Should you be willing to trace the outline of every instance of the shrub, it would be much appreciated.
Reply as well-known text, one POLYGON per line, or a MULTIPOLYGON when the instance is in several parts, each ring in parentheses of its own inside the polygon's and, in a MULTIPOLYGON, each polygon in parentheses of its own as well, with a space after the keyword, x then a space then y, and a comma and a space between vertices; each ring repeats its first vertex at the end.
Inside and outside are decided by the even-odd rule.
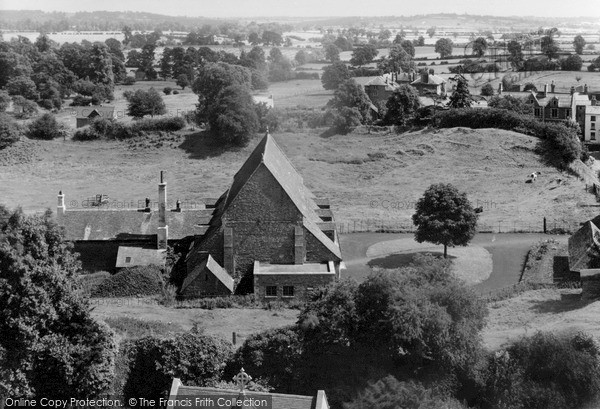
POLYGON ((306 72, 300 71, 302 72, 295 72, 295 79, 301 80, 308 79, 319 79, 319 74, 315 72, 306 72))
POLYGON ((600 349, 592 337, 584 333, 579 333, 572 335, 558 335, 539 332, 534 335, 514 342, 504 351, 493 354, 488 359, 485 377, 485 390, 483 394, 486 407, 524 407, 534 409, 562 409, 579 408, 596 400, 600 389, 600 349))
POLYGON ((78 277, 78 281, 81 289, 84 293, 88 295, 91 293, 92 289, 96 287, 105 280, 111 277, 111 274, 105 271, 99 271, 99 272, 88 274, 83 274, 78 277))
POLYGON ((173 91, 171 87, 164 87, 163 89, 163 93, 166 95, 170 95, 172 92, 173 91))
POLYGON ((26 119, 32 117, 38 113, 38 109, 37 105, 33 102, 28 100, 21 96, 12 96, 13 104, 13 110, 15 113, 15 117, 22 119, 26 119))
POLYGON ((494 88, 491 84, 487 83, 488 84, 484 84, 481 88, 481 95, 484 96, 493 96, 494 94, 494 88))
POLYGON ((90 292, 92 297, 123 297, 143 295, 152 295, 161 293, 163 285, 162 273, 160 267, 156 266, 139 266, 125 269, 124 269, 102 282, 94 289, 90 292))
MULTIPOLYGON (((201 334, 195 327, 191 332, 180 334, 172 338, 162 339, 154 337, 147 337, 128 342, 123 349, 123 354, 127 357, 128 365, 128 376, 123 389, 124 398, 128 400, 134 396, 137 400, 141 397, 156 400, 168 397, 169 389, 174 377, 180 378, 183 384, 191 386, 213 386, 221 379, 225 363, 230 357, 233 351, 230 344, 220 339, 201 334)), ((137 408, 142 406, 131 406, 137 408)))
POLYGON ((172 94, 177 95, 179 94, 179 91, 177 90, 173 90, 172 94))
POLYGON ((10 117, 3 113, 0 116, 0 150, 5 148, 11 145, 16 142, 20 139, 21 131, 15 121, 10 117))
POLYGON ((34 121, 30 124, 26 134, 29 138, 36 139, 51 140, 60 137, 64 136, 65 130, 63 126, 58 123, 54 115, 47 113, 34 121))
POLYGON ((71 105, 72 106, 87 106, 91 104, 92 104, 92 98, 90 97, 86 97, 82 95, 78 95, 73 98, 71 105))
POLYGON ((136 80, 134 76, 128 76, 126 77, 125 77, 122 83, 124 84, 122 85, 134 85, 136 82, 136 80))

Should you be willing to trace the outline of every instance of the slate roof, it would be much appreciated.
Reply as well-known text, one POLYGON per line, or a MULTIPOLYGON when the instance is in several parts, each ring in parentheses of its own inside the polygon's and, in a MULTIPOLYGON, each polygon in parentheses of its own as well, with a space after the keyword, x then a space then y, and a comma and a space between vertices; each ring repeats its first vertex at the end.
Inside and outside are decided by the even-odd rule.
POLYGON ((221 267, 214 259, 211 255, 209 255, 203 262, 193 269, 191 273, 187 275, 185 279, 181 288, 182 293, 206 268, 212 274, 224 285, 233 293, 234 289, 234 279, 228 274, 226 270, 221 267))
MULTIPOLYGON (((156 236, 158 225, 158 211, 152 211, 148 212, 133 210, 93 208, 95 209, 84 209, 66 210, 60 223, 65 229, 65 238, 70 241, 81 240, 99 240, 122 239, 149 238, 156 236)), ((181 239, 188 236, 200 235, 205 232, 206 227, 201 225, 208 215, 212 213, 212 209, 192 209, 179 212, 167 212, 167 223, 169 230, 169 239, 181 239)))
MULTIPOLYGON (((246 391, 242 392, 249 398, 259 399, 262 397, 270 397, 272 401, 271 409, 329 409, 324 391, 320 390, 315 396, 298 395, 275 393, 246 391)), ((181 385, 178 388, 172 388, 170 398, 173 401, 180 401, 185 398, 191 399, 216 396, 223 397, 237 398, 241 395, 239 390, 230 390, 205 387, 194 387, 181 385), (173 389, 176 389, 174 394, 173 389)), ((169 409, 190 409, 177 406, 169 406, 169 409)), ((174 383, 179 380, 175 378, 174 383)))
POLYGON ((385 86, 385 90, 391 91, 395 90, 398 86, 399 85, 392 81, 386 81, 384 77, 382 76, 378 76, 371 80, 363 86, 385 86))
POLYGON ((240 169, 234 176, 233 183, 227 192, 217 201, 217 208, 210 222, 211 229, 216 229, 221 223, 221 218, 245 184, 259 167, 262 163, 267 168, 303 216, 303 226, 334 255, 341 260, 341 253, 339 245, 333 242, 317 225, 323 221, 317 213, 319 208, 312 193, 306 187, 301 176, 268 132, 254 150, 240 169))
POLYGON ((166 250, 159 250, 155 248, 131 247, 123 246, 119 246, 117 256, 115 267, 119 268, 135 266, 154 265, 160 266, 165 264, 166 254, 166 250))

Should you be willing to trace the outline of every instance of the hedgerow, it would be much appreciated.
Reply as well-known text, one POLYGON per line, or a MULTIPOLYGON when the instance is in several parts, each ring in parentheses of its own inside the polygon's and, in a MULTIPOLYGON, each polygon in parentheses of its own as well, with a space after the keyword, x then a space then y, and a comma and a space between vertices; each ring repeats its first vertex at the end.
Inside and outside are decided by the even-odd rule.
POLYGON ((91 297, 121 297, 151 295, 158 294, 162 290, 163 284, 162 272, 159 266, 135 266, 137 267, 127 268, 108 278, 103 281, 97 286, 91 289, 91 297))

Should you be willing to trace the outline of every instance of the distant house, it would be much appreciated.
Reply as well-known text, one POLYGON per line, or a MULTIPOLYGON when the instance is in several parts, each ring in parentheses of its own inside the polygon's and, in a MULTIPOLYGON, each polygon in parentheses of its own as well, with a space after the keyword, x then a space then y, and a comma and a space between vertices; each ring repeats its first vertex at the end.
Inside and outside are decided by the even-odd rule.
POLYGON ((115 118, 115 106, 103 106, 83 106, 73 107, 76 111, 76 128, 82 127, 88 125, 94 119, 100 117, 100 118, 113 119, 115 118))
POLYGON ((417 79, 409 84, 414 87, 422 94, 427 94, 434 93, 438 95, 446 94, 446 80, 438 76, 424 71, 419 76, 417 79))
POLYGON ((267 96, 263 95, 256 95, 252 96, 254 103, 264 103, 268 109, 274 108, 274 101, 273 96, 272 94, 267 96))
POLYGON ((364 85, 365 92, 369 98, 374 104, 383 102, 384 104, 392 94, 399 86, 399 84, 392 80, 390 75, 385 75, 376 77, 364 85))
POLYGON ((210 387, 184 386, 179 378, 174 378, 170 390, 167 409, 186 409, 190 407, 225 408, 256 408, 279 409, 329 409, 328 401, 324 390, 318 390, 315 395, 299 395, 278 393, 246 391, 245 386, 252 378, 242 369, 240 373, 233 378, 239 389, 222 389, 210 387))
POLYGON ((305 186, 302 178, 271 136, 267 133, 234 177, 232 185, 214 204, 214 212, 206 224, 206 233, 195 240, 187 256, 187 276, 179 293, 185 297, 231 294, 235 289, 230 285, 235 280, 236 290, 245 291, 252 289, 260 298, 286 299, 303 298, 311 289, 337 281, 339 276, 342 257, 336 230, 328 200, 316 198, 305 186))

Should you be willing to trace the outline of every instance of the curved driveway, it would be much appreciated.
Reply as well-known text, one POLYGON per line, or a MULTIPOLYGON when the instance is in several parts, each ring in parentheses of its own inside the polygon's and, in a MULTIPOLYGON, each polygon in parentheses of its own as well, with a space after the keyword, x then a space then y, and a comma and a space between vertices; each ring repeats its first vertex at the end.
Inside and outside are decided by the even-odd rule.
MULTIPOLYGON (((532 245, 541 240, 553 238, 562 243, 567 243, 568 235, 549 235, 538 233, 503 233, 499 234, 489 233, 478 233, 470 243, 483 247, 492 254, 493 268, 490 277, 486 280, 474 286, 478 291, 485 292, 509 286, 518 283, 528 250, 532 245)), ((369 274, 370 269, 367 264, 370 259, 366 254, 369 247, 378 242, 404 238, 410 238, 415 236, 409 233, 353 233, 340 235, 340 244, 347 269, 342 271, 342 277, 355 279, 360 282, 369 274)))

